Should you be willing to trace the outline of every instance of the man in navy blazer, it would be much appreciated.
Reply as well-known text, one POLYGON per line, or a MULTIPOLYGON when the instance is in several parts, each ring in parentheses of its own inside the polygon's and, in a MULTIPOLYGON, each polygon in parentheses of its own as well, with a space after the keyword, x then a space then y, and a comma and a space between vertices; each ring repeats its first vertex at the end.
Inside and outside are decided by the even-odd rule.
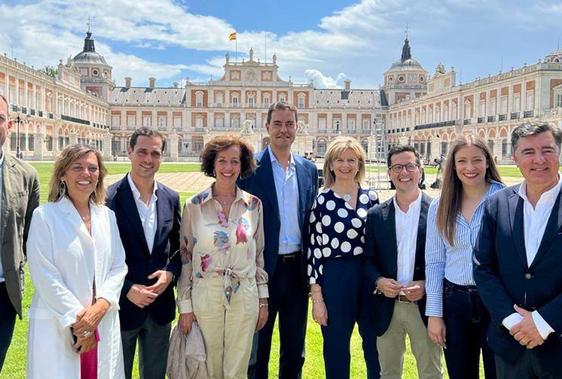
POLYGON ((159 168, 165 145, 164 137, 158 132, 147 128, 139 128, 132 134, 128 150, 131 163, 131 171, 121 180, 109 187, 106 205, 115 212, 120 235, 125 249, 128 269, 120 299, 120 319, 126 377, 131 378, 136 345, 139 340, 139 362, 141 377, 148 379, 163 379, 165 375, 171 322, 175 317, 175 299, 173 289, 175 278, 179 277, 181 266, 180 255, 175 253, 179 248, 180 206, 178 193, 155 181, 154 177, 159 168))
POLYGON ((368 212, 366 226, 365 273, 368 296, 364 312, 372 323, 378 337, 377 347, 381 369, 381 378, 402 377, 405 334, 409 335, 420 378, 442 378, 440 347, 434 344, 427 336, 425 310, 425 247, 427 214, 432 199, 418 188, 423 170, 419 154, 412 146, 399 146, 390 149, 387 159, 388 174, 396 190, 395 196, 381 204, 373 206, 368 212))
POLYGON ((297 111, 293 105, 278 102, 271 105, 268 112, 266 127, 271 141, 270 146, 256 155, 258 167, 253 175, 239 182, 239 187, 259 197, 263 204, 265 246, 264 251, 265 269, 269 276, 269 317, 265 326, 254 340, 253 355, 248 372, 249 378, 267 378, 272 334, 277 313, 279 313, 280 349, 279 378, 283 379, 300 377, 304 358, 304 344, 306 329, 308 297, 308 286, 306 281, 304 246, 306 242, 308 214, 318 190, 318 175, 316 167, 313 163, 291 152, 291 147, 295 138, 297 122, 297 111))
POLYGON ((513 157, 525 180, 522 184, 507 188, 495 194, 486 206, 475 251, 474 277, 481 297, 491 316, 491 324, 488 331, 488 341, 495 353, 498 378, 562 378, 560 363, 562 351, 562 223, 561 184, 559 170, 559 161, 562 133, 557 127, 549 124, 530 123, 521 125, 514 129, 511 137, 513 157))

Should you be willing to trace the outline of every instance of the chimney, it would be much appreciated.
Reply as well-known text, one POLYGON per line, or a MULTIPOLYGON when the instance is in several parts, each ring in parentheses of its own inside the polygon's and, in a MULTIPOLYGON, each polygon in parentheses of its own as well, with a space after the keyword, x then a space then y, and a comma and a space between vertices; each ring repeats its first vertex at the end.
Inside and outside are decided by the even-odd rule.
POLYGON ((154 77, 150 77, 149 80, 149 88, 153 89, 155 88, 155 84, 156 80, 154 77))
POLYGON ((347 80, 344 80, 344 87, 346 91, 349 91, 350 90, 350 86, 351 82, 349 79, 345 79, 347 80))
POLYGON ((131 86, 132 78, 130 77, 125 77, 125 86, 126 88, 130 88, 131 86))

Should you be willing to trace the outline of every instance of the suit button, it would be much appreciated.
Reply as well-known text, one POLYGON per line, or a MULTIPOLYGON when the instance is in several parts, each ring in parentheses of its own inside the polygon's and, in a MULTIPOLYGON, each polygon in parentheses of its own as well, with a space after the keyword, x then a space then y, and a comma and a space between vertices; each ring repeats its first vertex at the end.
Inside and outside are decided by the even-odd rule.
POLYGON ((525 279, 530 279, 532 278, 532 274, 530 273, 525 273, 525 279))

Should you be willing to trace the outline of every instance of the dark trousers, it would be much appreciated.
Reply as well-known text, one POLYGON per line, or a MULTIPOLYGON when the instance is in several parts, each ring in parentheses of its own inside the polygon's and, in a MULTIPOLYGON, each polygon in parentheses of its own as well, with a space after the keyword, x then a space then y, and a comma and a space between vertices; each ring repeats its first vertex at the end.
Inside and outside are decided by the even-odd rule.
POLYGON ((304 349, 307 319, 308 295, 308 290, 303 282, 301 275, 299 254, 293 258, 284 258, 279 255, 276 269, 269 283, 269 315, 267 323, 258 334, 257 341, 257 349, 254 343, 253 349, 256 349, 254 366, 252 356, 248 374, 249 379, 264 379, 268 378, 269 363, 272 335, 276 317, 279 313, 279 333, 280 337, 279 368, 279 379, 293 379, 300 378, 304 359, 304 349))
POLYGON ((358 323, 367 370, 367 379, 380 379, 380 368, 376 343, 376 333, 372 324, 366 316, 364 306, 366 298, 365 287, 362 283, 361 262, 360 256, 345 258, 328 260, 324 263, 322 291, 328 314, 328 326, 322 327, 323 341, 323 351, 326 375, 326 379, 345 379, 350 377, 350 341, 354 326, 358 323))
POLYGON ((495 370, 494 355, 486 340, 486 333, 491 318, 479 296, 475 286, 460 286, 445 280, 443 292, 443 317, 446 328, 446 342, 447 348, 443 350, 450 379, 479 379, 479 363, 480 351, 482 351, 485 379, 495 379, 495 370))
POLYGON ((10 342, 12 342, 12 336, 14 333, 14 326, 16 323, 16 311, 14 308, 6 290, 6 283, 2 282, 0 285, 0 372, 2 372, 2 366, 4 366, 4 359, 6 359, 6 355, 10 346, 10 342))
POLYGON ((121 335, 123 347, 125 374, 127 379, 132 377, 133 364, 136 346, 138 339, 139 345, 139 371, 141 379, 165 379, 170 333, 171 327, 170 323, 163 325, 157 324, 149 314, 141 327, 130 330, 121 330, 121 335))
POLYGON ((545 372, 538 361, 535 352, 531 350, 528 350, 523 353, 522 357, 512 364, 512 363, 506 361, 497 355, 495 356, 496 362, 497 379, 562 379, 562 373, 554 374, 545 372))
POLYGON ((0 373, 2 370, 3 364, 12 338, 15 324, 16 312, 12 305, 7 292, 5 282, 1 282, 0 285, 0 373))

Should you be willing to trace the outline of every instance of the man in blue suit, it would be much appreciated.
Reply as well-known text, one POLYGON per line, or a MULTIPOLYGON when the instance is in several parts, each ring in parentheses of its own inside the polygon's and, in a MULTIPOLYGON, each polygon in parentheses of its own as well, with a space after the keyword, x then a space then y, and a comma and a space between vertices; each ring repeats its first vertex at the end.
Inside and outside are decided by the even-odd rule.
POLYGON ((120 298, 120 317, 126 378, 131 378, 133 363, 137 341, 139 341, 139 364, 141 377, 147 379, 164 379, 165 375, 171 322, 175 317, 175 301, 173 285, 181 270, 180 256, 176 252, 179 248, 180 206, 178 193, 155 181, 155 175, 159 168, 165 146, 164 137, 157 131, 147 128, 139 128, 131 135, 128 152, 131 163, 131 170, 123 179, 109 187, 106 204, 115 212, 121 238, 125 249, 128 271, 120 298))
POLYGON ((265 246, 264 251, 265 269, 269 276, 269 317, 265 326, 254 340, 254 350, 255 363, 251 362, 249 369, 249 377, 260 379, 267 378, 273 328, 278 313, 279 316, 280 350, 279 379, 291 379, 300 377, 304 359, 304 344, 306 329, 308 297, 308 287, 306 278, 304 248, 306 242, 308 214, 312 205, 318 189, 318 174, 315 165, 309 161, 291 152, 291 147, 296 135, 297 113, 295 106, 279 102, 271 105, 268 112, 266 127, 271 140, 270 146, 257 154, 258 167, 254 175, 239 182, 241 188, 259 197, 263 203, 265 246))
POLYGON ((562 378, 560 367, 562 352, 562 226, 561 182, 559 171, 559 159, 562 140, 562 132, 556 127, 549 124, 521 124, 514 129, 511 137, 513 158, 524 178, 524 183, 500 191, 490 199, 486 207, 475 252, 474 276, 480 295, 489 311, 492 319, 488 334, 488 341, 495 353, 498 378, 562 378))
POLYGON ((427 333, 425 311, 425 249, 427 214, 432 199, 420 190, 418 186, 423 168, 419 154, 413 147, 397 145, 390 150, 387 158, 388 174, 396 190, 395 196, 383 203, 369 209, 366 225, 365 274, 369 296, 365 310, 378 336, 377 343, 381 378, 398 378, 402 376, 406 334, 408 334, 417 365, 419 379, 435 379, 442 378, 441 362, 441 349, 430 340, 427 333))

